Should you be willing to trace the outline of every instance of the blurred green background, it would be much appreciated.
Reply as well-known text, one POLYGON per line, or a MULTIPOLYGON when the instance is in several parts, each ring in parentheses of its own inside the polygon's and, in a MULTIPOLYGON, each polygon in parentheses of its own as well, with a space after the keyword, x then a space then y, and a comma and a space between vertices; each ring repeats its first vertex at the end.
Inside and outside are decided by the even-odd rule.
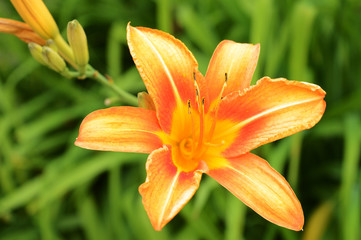
MULTIPOLYGON (((25 44, 12 35, 0 34, 0 239, 88 239, 92 240, 123 239, 228 239, 288 239, 335 239, 360 240, 361 196, 361 173, 360 160, 361 138, 361 0, 317 0, 313 1, 271 0, 152 0, 51 0, 45 1, 62 31, 69 20, 78 19, 87 33, 92 65, 103 73, 110 75, 120 87, 135 94, 145 88, 130 56, 126 43, 126 25, 130 20, 133 26, 143 26, 160 29, 173 34, 187 45, 199 62, 201 71, 204 75, 213 51, 221 40, 230 39, 239 42, 261 43, 261 53, 254 80, 266 75, 316 83, 326 91, 327 108, 324 116, 314 128, 256 149, 256 153, 269 161, 271 165, 287 178, 302 203, 305 216, 304 232, 295 232, 273 225, 256 214, 213 180, 205 175, 196 195, 172 221, 160 232, 154 232, 142 205, 138 187, 145 179, 145 162, 147 155, 137 154, 100 152, 81 149, 73 145, 81 120, 92 111, 112 105, 122 105, 111 92, 92 80, 65 79, 32 59, 25 44)), ((9 1, 0 1, 0 17, 20 19, 9 1)))

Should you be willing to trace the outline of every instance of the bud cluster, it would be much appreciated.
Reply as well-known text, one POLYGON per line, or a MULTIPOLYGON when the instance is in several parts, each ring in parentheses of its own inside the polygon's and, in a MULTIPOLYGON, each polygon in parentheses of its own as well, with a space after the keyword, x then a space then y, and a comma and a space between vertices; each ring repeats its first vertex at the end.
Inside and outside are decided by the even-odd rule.
POLYGON ((51 14, 45 5, 42 0, 34 0, 30 1, 22 0, 10 0, 22 18, 33 31, 37 35, 46 41, 46 45, 40 45, 38 41, 30 41, 29 48, 32 55, 38 62, 67 77, 76 76, 80 78, 85 78, 86 68, 88 64, 89 58, 88 48, 86 35, 82 27, 76 19, 68 23, 67 33, 68 43, 63 38, 60 33, 57 25, 51 14), (77 70, 77 73, 71 74, 67 66, 66 62, 77 70))

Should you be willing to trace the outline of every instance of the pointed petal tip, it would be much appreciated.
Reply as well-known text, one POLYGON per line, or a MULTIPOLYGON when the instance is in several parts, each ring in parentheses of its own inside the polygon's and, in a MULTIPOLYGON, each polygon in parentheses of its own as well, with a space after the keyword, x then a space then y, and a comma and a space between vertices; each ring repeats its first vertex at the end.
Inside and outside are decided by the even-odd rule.
POLYGON ((127 25, 127 32, 131 30, 131 29, 135 27, 131 26, 131 21, 129 21, 127 25))
MULTIPOLYGON (((150 216, 148 211, 147 210, 146 206, 147 202, 145 200, 143 196, 146 194, 148 187, 145 183, 147 183, 149 181, 149 177, 147 176, 146 182, 142 184, 138 187, 138 190, 140 194, 142 197, 142 202, 148 215, 150 222, 152 226, 155 231, 161 231, 163 228, 169 221, 166 221, 163 219, 160 220, 150 216)), ((147 166, 146 168, 148 169, 149 162, 148 160, 146 164, 147 166)))
POLYGON ((304 221, 304 217, 302 208, 300 208, 300 213, 299 211, 298 217, 293 218, 290 218, 290 222, 286 223, 280 224, 281 227, 284 227, 291 230, 296 231, 303 231, 304 221))
POLYGON ((113 107, 94 111, 84 118, 79 128, 79 134, 75 142, 75 145, 86 149, 106 151, 133 152, 149 153, 162 146, 161 140, 158 136, 157 133, 161 131, 156 115, 155 111, 134 107, 123 107, 113 107))
POLYGON ((224 84, 224 73, 228 74, 227 86, 222 95, 225 96, 230 93, 236 91, 241 91, 249 86, 258 61, 260 49, 260 44, 238 43, 231 40, 224 40, 219 43, 214 52, 210 61, 205 78, 209 85, 213 87, 209 89, 210 100, 213 100, 217 98, 224 84))
POLYGON ((77 137, 74 143, 75 146, 83 148, 86 148, 86 146, 83 146, 82 142, 84 142, 78 137, 77 137))
POLYGON ((154 151, 149 155, 146 166, 147 174, 146 181, 139 188, 139 192, 142 197, 142 201, 151 223, 153 227, 156 231, 160 231, 166 224, 174 218, 187 202, 191 199, 198 188, 201 179, 202 173, 197 171, 187 173, 179 171, 172 161, 172 154, 170 150, 167 146, 154 151))

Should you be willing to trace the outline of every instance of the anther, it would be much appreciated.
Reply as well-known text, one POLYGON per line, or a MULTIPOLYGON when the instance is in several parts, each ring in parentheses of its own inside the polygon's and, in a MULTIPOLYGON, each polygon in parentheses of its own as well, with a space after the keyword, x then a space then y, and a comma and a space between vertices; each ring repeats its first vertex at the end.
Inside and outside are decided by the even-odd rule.
POLYGON ((196 104, 198 105, 198 109, 200 109, 199 103, 200 105, 200 98, 199 100, 200 96, 200 92, 198 84, 196 78, 196 74, 197 73, 193 72, 194 85, 196 93, 196 104))
POLYGON ((191 103, 190 98, 187 102, 188 108, 188 114, 191 114, 191 103))

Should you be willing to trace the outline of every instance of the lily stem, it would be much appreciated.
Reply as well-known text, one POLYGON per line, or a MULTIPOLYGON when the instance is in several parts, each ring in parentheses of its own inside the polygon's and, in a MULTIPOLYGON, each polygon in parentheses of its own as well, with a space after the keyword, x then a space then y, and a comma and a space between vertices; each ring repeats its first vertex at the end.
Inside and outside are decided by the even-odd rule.
POLYGON ((138 102, 137 97, 127 92, 115 85, 112 79, 106 77, 93 68, 92 66, 88 65, 87 68, 84 78, 85 77, 91 78, 108 87, 112 90, 118 95, 121 100, 133 106, 137 106, 138 102))

